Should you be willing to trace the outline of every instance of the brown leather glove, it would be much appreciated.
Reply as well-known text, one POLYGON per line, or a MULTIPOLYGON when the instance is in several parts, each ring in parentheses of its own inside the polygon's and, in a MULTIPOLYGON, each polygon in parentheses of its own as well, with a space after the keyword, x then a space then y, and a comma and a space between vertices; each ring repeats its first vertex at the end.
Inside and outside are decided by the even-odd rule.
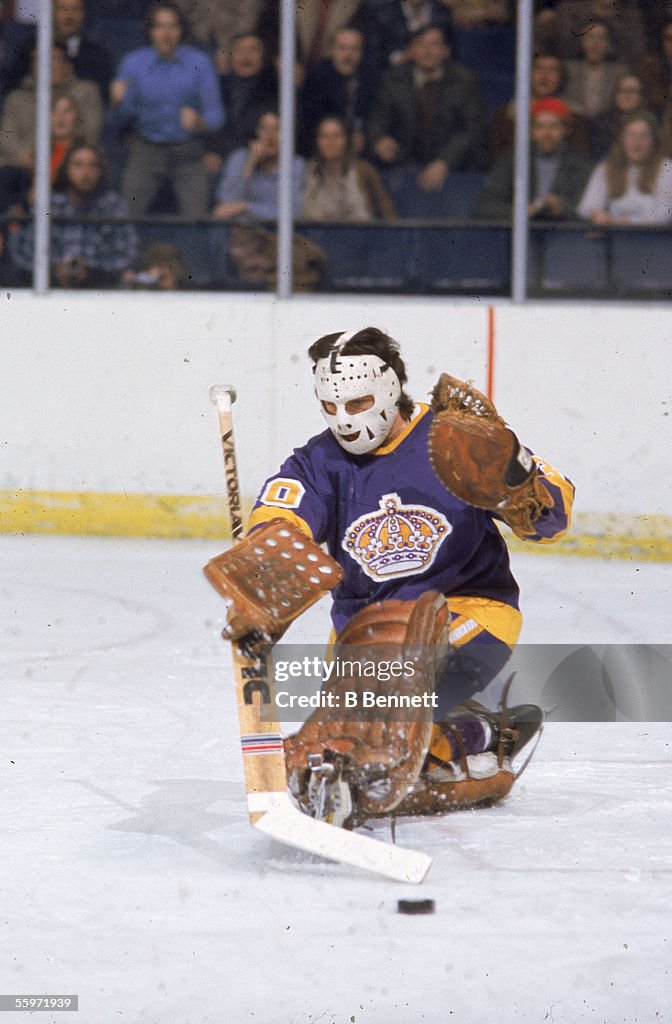
POLYGON ((290 521, 278 518, 264 525, 227 551, 211 560, 204 568, 205 575, 219 593, 230 602, 226 624, 222 634, 225 639, 236 639, 253 631, 263 634, 274 643, 281 636, 295 618, 339 583, 343 575, 340 565, 290 521))
POLYGON ((517 536, 524 537, 534 533, 534 524, 545 508, 553 507, 553 500, 538 476, 536 464, 486 396, 472 386, 443 373, 433 391, 432 408, 436 415, 429 432, 429 454, 432 465, 439 479, 452 494, 469 505, 495 512, 508 524, 517 536))

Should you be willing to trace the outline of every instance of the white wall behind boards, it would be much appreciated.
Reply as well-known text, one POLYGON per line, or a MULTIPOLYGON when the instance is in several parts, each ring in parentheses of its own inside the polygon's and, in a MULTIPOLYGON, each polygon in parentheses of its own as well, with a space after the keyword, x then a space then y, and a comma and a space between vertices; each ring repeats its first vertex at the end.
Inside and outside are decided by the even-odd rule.
MULTIPOLYGON (((388 297, 298 297, 283 303, 266 294, 52 294, 42 299, 19 291, 1 297, 0 316, 3 386, 0 407, 0 488, 4 490, 79 491, 198 495, 222 493, 223 483, 215 413, 207 398, 211 383, 234 383, 240 396, 234 410, 243 490, 250 496, 290 449, 324 427, 314 398, 306 349, 320 334, 373 324, 398 337, 408 368, 413 397, 424 399, 441 370, 487 385, 487 302, 388 297)), ((576 481, 578 508, 594 513, 672 514, 669 461, 672 441, 670 382, 672 319, 665 306, 535 303, 518 308, 503 302, 495 308, 494 398, 501 412, 525 442, 576 481)))

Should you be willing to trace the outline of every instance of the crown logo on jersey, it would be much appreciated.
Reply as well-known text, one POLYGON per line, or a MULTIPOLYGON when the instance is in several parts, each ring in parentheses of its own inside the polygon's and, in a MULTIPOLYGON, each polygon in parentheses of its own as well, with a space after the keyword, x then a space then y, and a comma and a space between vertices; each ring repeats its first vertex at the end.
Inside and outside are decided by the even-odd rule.
POLYGON ((385 580, 399 576, 407 576, 422 573, 432 565, 443 541, 452 530, 452 526, 440 512, 422 505, 403 505, 397 493, 383 495, 379 502, 380 510, 360 516, 347 529, 342 545, 357 562, 366 574, 375 580, 385 580))

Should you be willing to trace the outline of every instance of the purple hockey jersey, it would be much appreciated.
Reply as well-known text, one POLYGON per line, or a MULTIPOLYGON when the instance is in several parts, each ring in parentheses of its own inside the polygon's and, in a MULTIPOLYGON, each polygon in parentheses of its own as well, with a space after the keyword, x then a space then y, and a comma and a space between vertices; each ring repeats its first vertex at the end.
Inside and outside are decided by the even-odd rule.
MULTIPOLYGON (((436 476, 429 461, 427 438, 433 414, 425 404, 417 405, 412 419, 395 441, 366 455, 354 456, 344 451, 329 430, 313 438, 284 462, 279 473, 267 480, 255 505, 250 522, 250 528, 277 517, 290 518, 326 547, 343 568, 345 578, 333 592, 332 619, 338 631, 355 612, 374 601, 393 599, 411 600, 430 588, 454 598, 475 598, 518 609, 518 588, 511 571, 507 547, 492 513, 469 506, 450 494, 436 476)), ((532 542, 554 539, 567 530, 574 486, 559 473, 535 458, 541 476, 556 504, 538 520, 532 542)))

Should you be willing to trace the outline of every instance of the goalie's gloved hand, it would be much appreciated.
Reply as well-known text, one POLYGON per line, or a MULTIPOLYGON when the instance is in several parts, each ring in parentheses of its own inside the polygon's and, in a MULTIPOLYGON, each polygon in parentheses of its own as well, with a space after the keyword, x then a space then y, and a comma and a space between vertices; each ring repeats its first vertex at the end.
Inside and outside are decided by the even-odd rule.
POLYGON ((439 479, 452 494, 469 505, 495 512, 508 524, 516 535, 524 537, 534 533, 534 524, 544 510, 553 507, 553 500, 538 475, 537 465, 528 451, 508 427, 488 398, 470 384, 443 373, 433 391, 432 408, 435 414, 428 440, 430 461, 439 479))
POLYGON ((258 630, 276 643, 295 618, 341 581, 343 573, 339 565, 293 523, 279 518, 264 525, 222 554, 211 560, 204 568, 205 575, 219 593, 228 601, 227 622, 222 634, 225 639, 233 640, 258 630))

